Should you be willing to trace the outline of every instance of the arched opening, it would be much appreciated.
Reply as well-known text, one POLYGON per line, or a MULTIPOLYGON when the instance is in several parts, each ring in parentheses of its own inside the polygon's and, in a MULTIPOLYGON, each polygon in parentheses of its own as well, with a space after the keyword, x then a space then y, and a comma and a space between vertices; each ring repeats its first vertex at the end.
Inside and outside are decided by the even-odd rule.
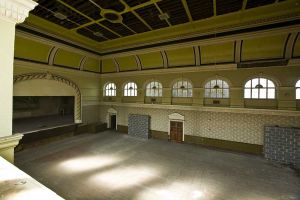
MULTIPOLYGON (((31 74, 24 74, 18 75, 14 77, 14 90, 13 94, 14 98, 19 99, 29 99, 32 105, 26 108, 23 113, 17 113, 21 117, 27 118, 34 117, 38 117, 39 115, 35 114, 40 112, 40 116, 48 116, 54 113, 54 108, 57 114, 61 116, 72 113, 71 119, 73 116, 72 123, 82 123, 81 114, 81 94, 79 89, 77 85, 73 82, 65 78, 58 75, 47 73, 33 73, 31 74), (52 107, 54 102, 58 104, 51 109, 50 103, 52 103, 52 107), (45 106, 42 110, 41 106, 45 106), (42 100, 45 103, 41 103, 42 100), (46 105, 48 101, 49 105, 46 105)), ((24 102, 27 104, 29 102, 24 102)))

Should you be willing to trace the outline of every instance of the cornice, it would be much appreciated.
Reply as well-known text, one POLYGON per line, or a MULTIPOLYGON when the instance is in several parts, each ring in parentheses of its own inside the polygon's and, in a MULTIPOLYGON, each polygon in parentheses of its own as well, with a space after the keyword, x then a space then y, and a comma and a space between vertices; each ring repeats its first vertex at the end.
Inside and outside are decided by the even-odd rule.
POLYGON ((0 19, 14 23, 22 23, 28 16, 30 11, 35 8, 35 7, 39 4, 31 0, 0 0, 0 19))

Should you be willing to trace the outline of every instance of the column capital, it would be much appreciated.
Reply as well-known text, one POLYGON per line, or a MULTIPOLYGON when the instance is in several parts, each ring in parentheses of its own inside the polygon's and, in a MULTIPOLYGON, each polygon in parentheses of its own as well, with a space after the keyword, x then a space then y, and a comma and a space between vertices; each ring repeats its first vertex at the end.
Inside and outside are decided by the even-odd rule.
POLYGON ((0 19, 14 23, 22 23, 28 16, 30 11, 35 8, 38 4, 32 0, 0 0, 0 19))

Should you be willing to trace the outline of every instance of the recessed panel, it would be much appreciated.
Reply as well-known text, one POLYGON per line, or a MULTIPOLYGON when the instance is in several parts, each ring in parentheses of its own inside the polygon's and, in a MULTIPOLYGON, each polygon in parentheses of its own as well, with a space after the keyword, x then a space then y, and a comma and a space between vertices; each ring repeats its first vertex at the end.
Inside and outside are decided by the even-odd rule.
POLYGON ((223 63, 227 63, 234 62, 234 42, 229 42, 225 43, 211 45, 203 46, 200 47, 201 60, 201 64, 210 64, 223 63))
POLYGON ((242 61, 252 60, 273 59, 283 58, 284 54, 285 43, 287 38, 286 34, 282 35, 279 35, 263 37, 250 39, 243 40, 242 49, 242 58, 241 56, 242 61))
POLYGON ((195 64, 195 57, 193 47, 189 47, 187 48, 183 48, 171 50, 167 50, 166 52, 168 61, 168 67, 188 66, 196 65, 195 64))
POLYGON ((100 63, 98 59, 88 57, 85 62, 84 65, 83 69, 88 71, 99 72, 100 72, 100 63))
POLYGON ((128 71, 137 70, 137 64, 136 60, 134 56, 125 56, 127 57, 122 57, 116 58, 116 60, 119 66, 120 71, 128 71))
POLYGON ((48 45, 31 40, 19 37, 16 37, 15 42, 15 51, 14 55, 16 58, 20 58, 29 60, 47 63, 49 54, 52 47, 48 45))
POLYGON ((102 61, 101 70, 102 68, 101 72, 104 73, 116 72, 117 70, 116 71, 116 66, 114 60, 112 59, 103 59, 102 61))
POLYGON ((160 52, 151 52, 153 53, 142 54, 138 55, 139 58, 143 69, 160 68, 164 67, 163 66, 163 61, 162 56, 160 52))
POLYGON ((57 52, 54 60, 54 64, 56 65, 69 67, 74 68, 79 68, 80 64, 80 62, 83 56, 79 54, 72 52, 61 49, 60 48, 57 52))
POLYGON ((298 36, 294 46, 293 53, 293 57, 300 57, 300 35, 298 32, 298 36))

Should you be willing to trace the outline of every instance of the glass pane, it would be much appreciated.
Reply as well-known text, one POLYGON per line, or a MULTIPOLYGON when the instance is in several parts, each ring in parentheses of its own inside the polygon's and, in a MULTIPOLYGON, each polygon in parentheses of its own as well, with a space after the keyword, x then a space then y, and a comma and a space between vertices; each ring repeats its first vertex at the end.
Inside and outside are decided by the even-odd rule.
POLYGON ((186 88, 185 90, 182 90, 182 97, 187 97, 188 96, 186 88))
POLYGON ((264 88, 267 87, 267 80, 263 78, 261 78, 260 81, 260 83, 264 88))
POLYGON ((218 98, 222 98, 222 89, 216 89, 217 97, 218 98))
POLYGON ((223 81, 223 88, 229 88, 229 86, 227 82, 223 81))
POLYGON ((272 81, 268 80, 268 87, 275 87, 274 83, 272 81))
POLYGON ((251 88, 251 80, 250 80, 245 84, 245 88, 251 88))
POLYGON ((216 98, 217 97, 216 90, 217 89, 211 89, 211 93, 210 97, 212 98, 216 98))
POLYGON ((297 88, 296 91, 296 99, 300 99, 300 88, 297 88))
POLYGON ((173 89, 173 97, 177 97, 178 96, 177 89, 173 89))
POLYGON ((300 87, 300 80, 298 80, 296 84, 296 87, 300 87))
POLYGON ((263 89, 260 89, 259 94, 259 98, 262 99, 266 99, 267 95, 267 91, 264 87, 263 89))
POLYGON ((271 99, 275 99, 275 89, 268 89, 268 98, 271 99))
POLYGON ((252 79, 252 88, 254 88, 257 84, 258 86, 258 78, 254 78, 256 79, 252 79))
POLYGON ((208 98, 210 97, 210 89, 205 89, 205 97, 208 98))
POLYGON ((223 89, 223 98, 229 98, 229 89, 223 89))
POLYGON ((205 88, 210 88, 210 82, 208 82, 207 84, 206 82, 205 88))
POLYGON ((193 95, 193 89, 189 89, 188 92, 188 97, 192 97, 193 95))
POLYGON ((188 82, 187 81, 183 81, 182 85, 186 88, 188 87, 188 82))
POLYGON ((256 88, 252 89, 252 98, 258 98, 258 89, 254 89, 256 88))
POLYGON ((251 98, 251 89, 245 89, 244 92, 244 98, 251 98))
POLYGON ((162 90, 159 90, 159 95, 157 96, 162 96, 162 90))

